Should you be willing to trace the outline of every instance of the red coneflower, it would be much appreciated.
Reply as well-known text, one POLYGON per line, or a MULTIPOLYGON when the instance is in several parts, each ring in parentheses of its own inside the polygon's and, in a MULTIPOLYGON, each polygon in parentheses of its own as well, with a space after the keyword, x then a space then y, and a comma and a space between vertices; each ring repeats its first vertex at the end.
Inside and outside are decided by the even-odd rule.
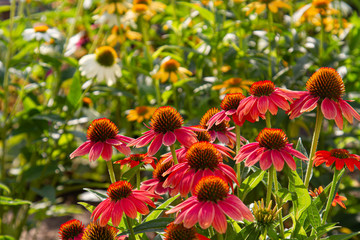
POLYGON ((343 128, 343 115, 352 125, 354 116, 360 122, 360 115, 346 102, 352 102, 349 100, 343 100, 342 97, 345 92, 345 87, 342 79, 338 72, 335 69, 326 67, 322 67, 312 75, 306 84, 306 88, 308 91, 303 92, 301 97, 295 101, 291 106, 291 108, 288 112, 290 115, 289 119, 293 119, 305 112, 310 112, 318 106, 321 107, 321 111, 326 119, 330 120, 334 119, 337 126, 341 129, 343 128))
POLYGON ((75 157, 85 155, 89 153, 89 160, 94 161, 98 159, 101 155, 103 159, 107 161, 111 160, 113 152, 112 147, 113 146, 122 153, 128 156, 131 152, 130 148, 125 145, 134 139, 124 136, 118 134, 118 129, 113 122, 106 118, 101 118, 92 121, 87 131, 87 141, 80 145, 75 151, 70 154, 71 159, 75 157))
POLYGON ((289 102, 292 103, 294 98, 299 98, 301 95, 301 93, 280 88, 276 87, 274 83, 268 80, 264 80, 253 83, 250 89, 250 96, 242 100, 239 105, 237 111, 237 115, 238 113, 240 122, 242 118, 251 119, 254 121, 258 121, 259 117, 264 118, 267 111, 269 111, 272 115, 276 115, 279 107, 287 112, 290 108, 289 102))
POLYGON ((84 233, 85 227, 82 222, 76 219, 74 219, 69 221, 68 221, 60 226, 59 235, 60 239, 63 240, 81 240, 84 233))
MULTIPOLYGON (((342 196, 340 196, 337 192, 331 205, 334 207, 335 207, 337 203, 339 205, 343 208, 346 209, 346 207, 344 203, 341 201, 346 201, 347 199, 346 197, 342 196)), ((323 191, 324 190, 322 186, 318 187, 320 188, 315 188, 314 191, 311 191, 310 189, 309 193, 313 198, 318 197, 323 191)))
POLYGON ((176 224, 183 223, 185 228, 191 228, 198 222, 201 228, 204 229, 213 226, 216 231, 220 233, 225 233, 227 228, 227 223, 225 214, 236 221, 240 221, 244 219, 251 221, 255 220, 251 212, 238 197, 229 194, 229 186, 222 178, 215 176, 206 176, 199 181, 195 188, 194 195, 165 213, 168 214, 181 211, 177 216, 174 222, 176 224))
POLYGON ((246 158, 245 166, 251 166, 255 164, 260 161, 260 166, 262 170, 266 170, 273 165, 277 171, 282 171, 285 161, 292 170, 296 170, 296 164, 293 158, 293 156, 303 160, 308 160, 307 157, 292 147, 293 144, 288 143, 288 139, 285 133, 280 129, 265 128, 257 135, 256 142, 245 145, 241 148, 239 154, 235 157, 236 163, 243 162, 246 158))
POLYGON ((314 164, 315 166, 319 166, 323 163, 325 163, 327 167, 329 167, 333 164, 335 163, 335 166, 337 170, 342 170, 340 169, 344 168, 345 163, 347 167, 351 172, 354 171, 355 165, 359 170, 360 168, 360 155, 350 154, 348 150, 344 149, 333 149, 329 151, 322 150, 315 153, 314 164))
POLYGON ((185 228, 183 224, 174 224, 174 222, 172 222, 166 227, 165 231, 165 235, 164 233, 165 240, 210 240, 210 239, 198 233, 197 232, 195 227, 187 228, 185 228))
POLYGON ((189 146, 197 141, 196 136, 194 132, 192 127, 182 127, 183 119, 178 111, 172 107, 168 106, 164 106, 158 108, 155 112, 151 120, 149 129, 151 130, 146 132, 140 137, 130 142, 127 146, 135 146, 139 148, 144 146, 151 142, 150 146, 148 148, 148 155, 151 156, 157 153, 163 143, 166 146, 170 146, 174 144, 177 139, 181 144, 185 146, 189 146))
POLYGON ((82 240, 118 240, 117 236, 118 230, 114 227, 108 225, 100 226, 98 222, 92 222, 86 227, 82 240))
POLYGON ((154 204, 150 198, 154 197, 155 198, 162 198, 155 194, 151 193, 147 191, 137 190, 133 190, 131 184, 126 181, 118 181, 110 185, 107 191, 108 198, 101 202, 94 210, 91 217, 95 222, 100 217, 99 224, 104 227, 109 221, 111 218, 113 226, 118 226, 122 218, 124 212, 128 217, 133 218, 137 217, 137 212, 144 215, 149 213, 149 208, 145 205, 147 204, 155 208, 154 204))
POLYGON ((175 189, 176 193, 180 192, 181 196, 185 197, 191 190, 192 194, 196 185, 202 177, 206 176, 213 175, 217 176, 223 179, 232 186, 232 182, 238 183, 235 171, 229 166, 223 163, 221 154, 218 151, 211 143, 207 142, 199 142, 192 145, 189 149, 186 154, 186 161, 175 165, 166 171, 163 176, 169 175, 165 181, 162 187, 170 187, 175 189))
POLYGON ((127 164, 132 168, 139 165, 140 163, 144 163, 144 165, 149 164, 154 168, 156 166, 154 161, 157 159, 155 157, 151 157, 146 154, 131 154, 130 156, 121 160, 114 162, 116 164, 125 165, 127 164))

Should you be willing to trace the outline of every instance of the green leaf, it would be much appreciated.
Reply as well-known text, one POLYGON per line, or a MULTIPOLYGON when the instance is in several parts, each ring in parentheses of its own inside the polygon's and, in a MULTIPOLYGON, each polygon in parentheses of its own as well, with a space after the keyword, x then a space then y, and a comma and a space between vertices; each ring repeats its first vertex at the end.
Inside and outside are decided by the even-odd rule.
POLYGON ((30 188, 39 195, 43 197, 43 198, 47 198, 49 201, 54 202, 55 202, 56 198, 56 191, 54 187, 49 185, 47 185, 40 189, 36 188, 30 188))
POLYGON ((78 202, 78 204, 84 207, 91 213, 92 213, 95 208, 96 207, 85 202, 78 202))
POLYGON ((268 232, 267 233, 271 240, 278 240, 279 238, 276 232, 273 228, 268 228, 268 232))
POLYGON ((346 240, 351 238, 360 234, 360 232, 357 232, 349 234, 335 235, 330 236, 327 238, 324 239, 335 240, 346 240))
POLYGON ((241 230, 237 236, 236 239, 251 240, 258 240, 261 233, 256 227, 254 223, 252 223, 241 230))
POLYGON ((14 206, 21 205, 31 204, 31 202, 26 200, 17 199, 9 198, 11 197, 0 196, 0 205, 10 206, 14 206))
MULTIPOLYGON (((305 173, 306 175, 307 167, 307 163, 304 161, 295 157, 294 158, 296 162, 296 171, 302 180, 303 178, 304 180, 305 173)), ((303 154, 307 157, 308 157, 308 154, 302 142, 302 139, 299 137, 297 144, 295 149, 303 154)))
MULTIPOLYGON (((174 221, 174 218, 159 218, 146 222, 145 222, 133 228, 135 234, 143 233, 148 232, 163 232, 167 225, 173 221, 174 221)), ((129 234, 129 231, 125 231, 127 232, 123 232, 118 236, 122 235, 129 234)))
POLYGON ((0 189, 3 189, 8 195, 10 193, 10 189, 5 185, 6 184, 0 183, 0 189))
POLYGON ((143 166, 143 163, 140 163, 140 164, 130 169, 123 174, 121 178, 122 178, 122 180, 130 181, 140 169, 141 166, 143 166))
POLYGON ((91 189, 87 188, 83 188, 83 190, 87 191, 94 194, 102 201, 108 198, 107 197, 107 196, 101 193, 91 189))
POLYGON ((0 240, 14 240, 16 239, 11 236, 5 235, 1 236, 0 235, 0 240))
POLYGON ((308 218, 312 226, 315 228, 319 227, 321 225, 321 221, 320 214, 315 204, 313 203, 312 202, 308 208, 307 208, 306 212, 308 216, 308 218))
POLYGON ((240 198, 243 199, 245 198, 247 194, 257 186, 262 180, 265 174, 265 171, 263 171, 260 169, 253 173, 242 182, 240 188, 240 198))
POLYGON ((81 99, 80 100, 82 93, 80 79, 80 75, 78 71, 74 76, 72 80, 72 83, 70 87, 70 91, 67 97, 68 102, 70 103, 72 107, 76 108, 79 103, 81 99))
POLYGON ((156 208, 157 209, 152 210, 152 212, 145 218, 144 222, 150 221, 155 219, 158 218, 163 211, 163 208, 164 209, 179 197, 179 194, 177 194, 177 195, 173 197, 168 199, 163 203, 156 208), (160 210, 161 208, 162 210, 160 210))
POLYGON ((181 2, 177 2, 177 4, 189 7, 198 11, 201 16, 212 24, 214 21, 214 14, 210 11, 200 6, 193 3, 181 2))
MULTIPOLYGON (((281 203, 279 207, 280 207, 285 203, 290 200, 292 200, 295 198, 292 196, 296 195, 288 190, 289 189, 284 188, 280 188, 282 189, 278 190, 277 194, 279 198, 281 201, 281 203)), ((296 199, 296 196, 295 197, 296 199)))
POLYGON ((317 228, 316 229, 316 234, 317 232, 316 236, 319 237, 320 237, 328 232, 329 232, 334 229, 339 227, 335 225, 337 224, 335 223, 331 223, 327 224, 320 226, 317 228))

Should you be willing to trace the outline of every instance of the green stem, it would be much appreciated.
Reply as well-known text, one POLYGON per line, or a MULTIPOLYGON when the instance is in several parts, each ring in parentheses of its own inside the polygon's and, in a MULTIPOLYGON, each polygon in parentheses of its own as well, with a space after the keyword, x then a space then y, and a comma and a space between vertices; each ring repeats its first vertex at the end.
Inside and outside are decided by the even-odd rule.
POLYGON ((136 174, 136 184, 138 191, 140 188, 140 176, 141 178, 140 173, 140 169, 139 169, 136 174))
POLYGON ((175 109, 179 110, 177 95, 177 88, 174 83, 172 85, 173 89, 173 93, 174 105, 175 109))
POLYGON ((155 88, 156 95, 157 105, 159 108, 161 105, 161 96, 160 85, 160 81, 157 79, 153 78, 153 80, 155 88))
POLYGON ((130 233, 129 238, 130 240, 134 240, 136 239, 135 236, 134 230, 133 230, 130 218, 127 216, 126 215, 126 219, 130 233))
POLYGON ((107 161, 106 162, 108 168, 109 176, 110 174, 111 183, 115 183, 116 181, 115 175, 112 162, 111 160, 107 161))
POLYGON ((172 155, 174 163, 174 164, 178 164, 178 162, 175 149, 175 144, 174 144, 170 146, 170 148, 172 155))
MULTIPOLYGON (((280 202, 280 201, 277 196, 276 194, 277 194, 279 189, 278 184, 277 176, 276 171, 274 167, 272 167, 273 174, 274 180, 274 186, 275 190, 276 202, 279 208, 282 206, 279 206, 280 202)), ((279 218, 280 230, 281 238, 284 239, 284 227, 282 217, 282 211, 280 211, 279 214, 279 218)))
POLYGON ((271 128, 271 115, 269 111, 267 111, 266 114, 266 126, 267 128, 271 128))
POLYGON ((334 172, 333 179, 330 191, 328 198, 327 204, 323 214, 322 220, 322 224, 323 226, 326 222, 328 216, 332 201, 333 201, 335 195, 335 191, 337 183, 337 179, 339 174, 339 171, 334 168, 334 172))
POLYGON ((269 80, 272 80, 272 67, 271 54, 272 50, 271 45, 272 40, 273 26, 273 16, 267 4, 267 10, 269 22, 268 37, 268 52, 269 50, 268 57, 268 74, 269 80))
POLYGON ((321 25, 320 38, 319 55, 319 65, 322 66, 322 62, 324 49, 324 43, 325 33, 325 29, 324 29, 325 27, 323 21, 324 20, 322 15, 320 13, 321 19, 321 25))
POLYGON ((100 38, 100 37, 102 34, 104 30, 105 24, 101 24, 99 30, 97 34, 97 36, 93 42, 93 43, 90 48, 89 53, 90 54, 94 52, 99 42, 100 38))
POLYGON ((268 181, 267 190, 266 201, 266 205, 269 205, 271 198, 272 191, 272 187, 274 176, 274 172, 275 170, 273 165, 272 165, 268 172, 268 181))
POLYGON ((83 7, 84 0, 79 0, 77 4, 75 16, 75 18, 73 22, 70 27, 66 37, 65 45, 64 46, 63 53, 65 52, 69 42, 70 37, 72 37, 73 36, 76 25, 79 19, 80 18, 82 17, 81 14, 83 7))
POLYGON ((219 240, 223 240, 223 235, 220 233, 216 232, 217 238, 219 240))
POLYGON ((321 129, 323 118, 324 118, 322 113, 320 104, 318 104, 317 109, 316 121, 315 126, 311 147, 309 158, 309 162, 306 173, 304 184, 306 188, 308 188, 311 174, 313 166, 313 158, 315 154, 317 147, 321 129))

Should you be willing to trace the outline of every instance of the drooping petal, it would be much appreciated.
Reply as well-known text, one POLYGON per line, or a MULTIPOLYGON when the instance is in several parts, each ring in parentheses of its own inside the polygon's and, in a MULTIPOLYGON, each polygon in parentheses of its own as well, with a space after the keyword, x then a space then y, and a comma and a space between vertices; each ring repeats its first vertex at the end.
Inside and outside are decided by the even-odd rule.
POLYGON ((90 162, 93 161, 97 160, 100 156, 102 152, 104 147, 104 143, 102 142, 98 142, 94 144, 90 150, 89 154, 89 158, 90 162))
POLYGON ((176 136, 173 132, 169 131, 165 133, 163 137, 163 140, 162 141, 165 146, 170 146, 174 144, 176 140, 176 136))
POLYGON ((269 100, 267 96, 262 96, 258 99, 258 103, 257 105, 258 109, 261 114, 265 114, 269 107, 269 100))
POLYGON ((134 219, 135 217, 136 219, 137 213, 136 207, 128 198, 124 198, 119 201, 121 206, 121 207, 127 216, 134 219))
POLYGON ((124 144, 122 143, 119 145, 115 145, 114 147, 120 152, 127 156, 131 154, 131 149, 124 144))
POLYGON ((325 98, 322 102, 321 106, 321 110, 323 114, 326 119, 335 119, 337 112, 335 102, 332 102, 334 101, 327 98, 325 98))
POLYGON ((296 165, 295 161, 291 155, 285 151, 280 150, 279 152, 282 156, 283 158, 286 162, 290 168, 292 170, 296 170, 296 165))
POLYGON ((260 161, 260 168, 265 171, 266 170, 270 168, 272 164, 271 155, 271 151, 265 151, 262 155, 260 161))
POLYGON ((88 153, 89 153, 90 150, 94 143, 89 140, 87 141, 82 144, 74 151, 70 154, 70 159, 71 159, 78 156, 82 156, 88 153))
POLYGON ((103 151, 102 151, 101 155, 104 160, 107 161, 111 160, 113 151, 112 147, 113 146, 106 143, 104 143, 103 151))
POLYGON ((120 202, 116 202, 114 205, 114 206, 111 217, 113 225, 116 227, 119 225, 122 218, 123 212, 123 210, 122 210, 120 202))
POLYGON ((163 140, 163 134, 158 134, 154 139, 153 141, 148 148, 148 156, 152 156, 157 153, 161 146, 162 146, 163 140))
POLYGON ((277 171, 281 171, 283 169, 284 161, 284 160, 278 150, 273 149, 272 151, 271 149, 271 155, 272 161, 274 166, 277 171))
POLYGON ((216 206, 214 206, 215 214, 215 216, 212 225, 216 231, 222 234, 226 232, 227 227, 227 223, 226 218, 222 211, 216 206))
POLYGON ((202 229, 206 229, 211 226, 215 216, 215 212, 214 208, 213 203, 208 201, 209 202, 205 202, 199 212, 198 219, 199 217, 199 224, 202 229))

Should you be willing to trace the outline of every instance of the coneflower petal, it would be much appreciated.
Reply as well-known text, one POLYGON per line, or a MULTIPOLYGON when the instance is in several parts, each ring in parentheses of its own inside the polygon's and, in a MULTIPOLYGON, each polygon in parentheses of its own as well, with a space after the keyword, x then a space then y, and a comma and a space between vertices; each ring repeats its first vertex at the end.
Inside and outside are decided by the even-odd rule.
POLYGON ((94 144, 91 148, 89 154, 89 158, 90 162, 93 161, 97 160, 100 156, 103 150, 105 144, 102 142, 98 142, 94 144))
POLYGON ((150 145, 149 144, 148 151, 148 156, 152 156, 156 153, 157 153, 161 146, 162 146, 163 140, 163 134, 158 134, 154 139, 150 145))
POLYGON ((82 156, 90 152, 91 147, 95 144, 89 140, 87 141, 82 144, 74 151, 70 154, 70 159, 74 158, 78 156, 82 156))
POLYGON ((325 98, 322 102, 321 106, 321 110, 324 115, 325 118, 328 119, 335 119, 337 113, 336 104, 336 103, 331 100, 327 98, 325 98))
POLYGON ((162 141, 165 146, 170 146, 174 144, 176 140, 176 136, 173 132, 169 131, 165 133, 163 137, 163 140, 162 141))
POLYGON ((215 206, 214 211, 215 209, 215 216, 212 225, 216 231, 222 234, 226 232, 227 227, 227 223, 225 215, 222 212, 219 208, 215 206))
POLYGON ((104 160, 107 161, 111 160, 113 152, 112 145, 110 145, 106 143, 102 144, 104 145, 101 155, 104 160))
POLYGON ((213 203, 209 202, 205 202, 201 209, 200 209, 198 217, 199 219, 199 224, 202 229, 206 229, 206 228, 210 227, 213 221, 215 216, 215 212, 214 208, 213 203))

